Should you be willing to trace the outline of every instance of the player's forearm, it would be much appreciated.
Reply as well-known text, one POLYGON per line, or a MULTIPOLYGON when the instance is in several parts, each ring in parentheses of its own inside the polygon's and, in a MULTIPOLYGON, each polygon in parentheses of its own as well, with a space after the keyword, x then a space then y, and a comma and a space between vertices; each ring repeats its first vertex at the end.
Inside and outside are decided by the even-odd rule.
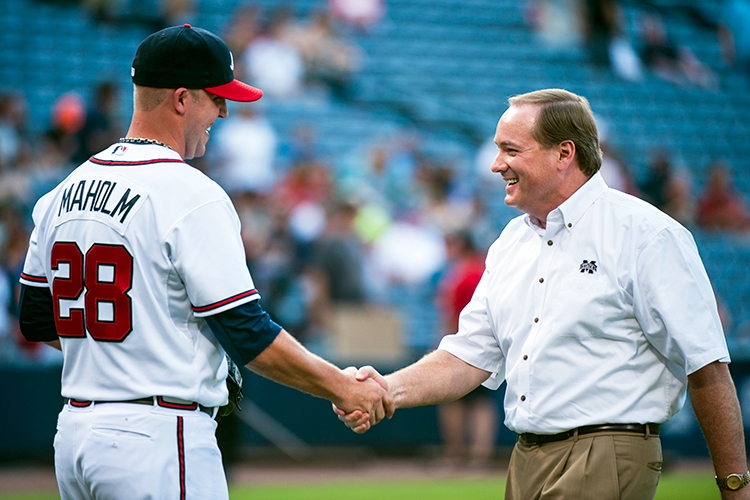
POLYGON ((688 376, 691 402, 696 416, 707 442, 717 476, 722 477, 732 473, 744 473, 747 469, 747 464, 742 417, 734 385, 726 363, 714 362, 688 376))
POLYGON ((247 365, 248 368, 265 377, 282 384, 318 397, 324 398, 337 404, 342 403, 348 384, 347 376, 337 367, 309 351, 287 332, 282 330, 268 348, 247 365))
POLYGON ((488 378, 489 373, 466 363, 446 351, 438 350, 427 355, 417 362, 385 377, 388 383, 389 392, 393 398, 395 408, 405 408, 443 403, 455 400, 463 396, 475 388, 488 378))

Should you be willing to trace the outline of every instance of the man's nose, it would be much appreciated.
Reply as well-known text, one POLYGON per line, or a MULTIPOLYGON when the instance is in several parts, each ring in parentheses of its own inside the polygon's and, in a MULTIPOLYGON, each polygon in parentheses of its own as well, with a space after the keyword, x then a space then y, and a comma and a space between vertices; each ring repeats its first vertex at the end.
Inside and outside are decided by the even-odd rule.
POLYGON ((503 153, 499 151, 492 163, 491 168, 490 166, 491 171, 495 173, 499 173, 507 169, 507 165, 505 161, 503 153))

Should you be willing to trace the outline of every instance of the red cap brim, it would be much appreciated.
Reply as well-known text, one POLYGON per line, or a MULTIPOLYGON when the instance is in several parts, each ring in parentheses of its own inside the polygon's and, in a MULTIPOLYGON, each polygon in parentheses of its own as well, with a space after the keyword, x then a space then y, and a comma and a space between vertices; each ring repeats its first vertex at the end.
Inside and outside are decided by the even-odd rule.
POLYGON ((212 87, 203 89, 213 94, 231 101, 246 102, 251 102, 260 99, 263 95, 263 91, 235 79, 235 80, 223 85, 212 87))

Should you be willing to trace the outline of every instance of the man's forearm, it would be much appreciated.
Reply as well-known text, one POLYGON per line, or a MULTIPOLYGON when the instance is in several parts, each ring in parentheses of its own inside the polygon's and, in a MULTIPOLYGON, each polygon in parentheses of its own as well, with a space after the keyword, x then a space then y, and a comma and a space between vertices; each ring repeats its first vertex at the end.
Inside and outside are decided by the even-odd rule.
POLYGON ((490 373, 470 365, 444 350, 437 350, 427 355, 417 362, 386 376, 389 391, 393 399, 395 408, 405 408, 435 404, 439 404, 455 400, 463 396, 478 386, 489 377, 490 373))
POLYGON ((360 410, 368 414, 373 425, 385 416, 391 417, 393 410, 390 396, 378 383, 372 380, 361 382, 355 380, 353 374, 347 374, 331 363, 309 351, 283 329, 269 346, 247 365, 248 368, 265 377, 303 392, 329 400, 338 407, 347 411, 360 410))
MULTIPOLYGON (((717 476, 722 477, 732 473, 744 473, 747 469, 747 463, 742 416, 733 381, 726 363, 714 362, 700 369, 688 377, 691 402, 696 416, 707 442, 717 476)), ((746 488, 750 493, 750 485, 746 488)))
POLYGON ((338 368, 305 349, 302 345, 283 329, 271 345, 247 365, 248 368, 265 377, 280 383, 310 394, 336 402, 342 397, 345 376, 338 368))

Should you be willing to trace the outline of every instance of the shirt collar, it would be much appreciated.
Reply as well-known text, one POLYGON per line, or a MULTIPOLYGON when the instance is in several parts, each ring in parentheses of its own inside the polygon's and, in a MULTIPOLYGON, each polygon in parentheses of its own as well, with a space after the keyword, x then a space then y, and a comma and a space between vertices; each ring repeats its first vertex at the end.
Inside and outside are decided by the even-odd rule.
MULTIPOLYGON (((606 183, 600 173, 597 172, 556 209, 549 213, 547 220, 548 225, 551 220, 557 219, 561 218, 564 226, 569 230, 573 227, 588 209, 608 188, 606 183)), ((545 231, 532 221, 530 216, 527 214, 524 219, 529 227, 540 233, 545 231)))

